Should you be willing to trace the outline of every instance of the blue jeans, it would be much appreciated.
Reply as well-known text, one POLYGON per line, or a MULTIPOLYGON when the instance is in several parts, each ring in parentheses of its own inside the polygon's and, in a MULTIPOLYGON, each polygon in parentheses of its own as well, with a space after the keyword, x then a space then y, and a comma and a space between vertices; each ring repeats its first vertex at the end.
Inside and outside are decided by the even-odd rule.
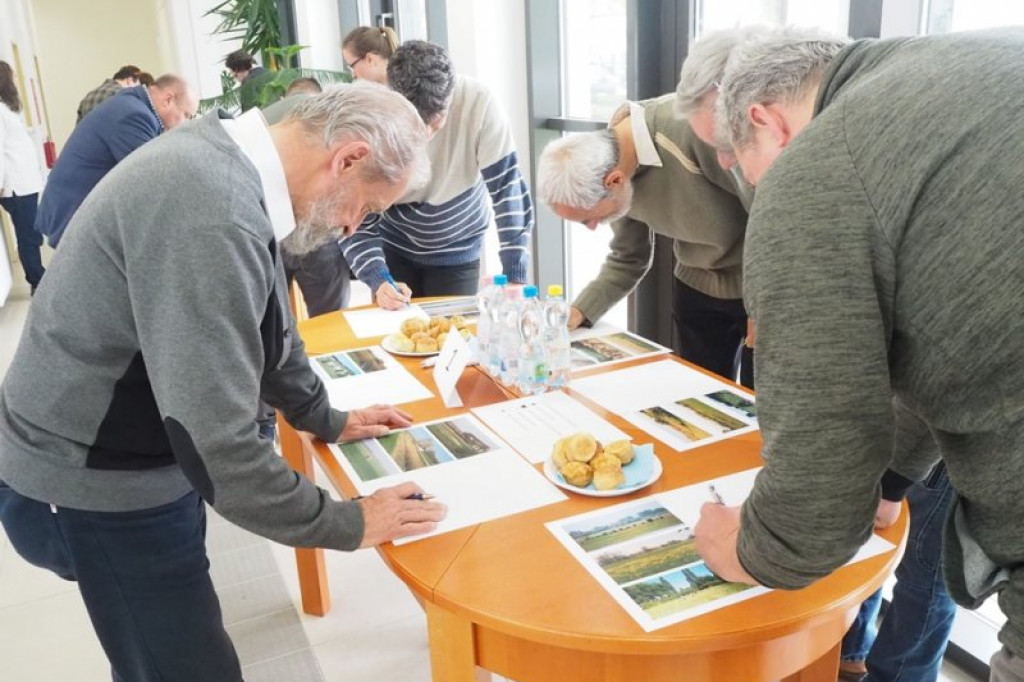
POLYGON ((847 652, 866 652, 867 682, 933 682, 937 680, 943 656, 952 626, 956 607, 946 591, 942 573, 942 531, 953 493, 944 465, 940 463, 924 482, 915 484, 910 490, 907 497, 910 513, 910 525, 906 551, 896 571, 897 580, 890 606, 875 637, 866 621, 873 621, 881 594, 874 595, 866 601, 861 613, 843 640, 842 652, 845 660, 858 660, 851 657, 846 659, 847 652))
POLYGON ((29 563, 52 571, 64 579, 77 581, 94 629, 112 667, 114 682, 241 682, 240 663, 223 625, 219 603, 211 581, 205 547, 205 506, 195 491, 172 503, 160 507, 130 512, 90 512, 59 507, 26 498, 0 481, 0 519, 16 551, 29 563))
POLYGON ((34 229, 39 197, 38 192, 28 195, 4 197, 0 197, 0 205, 9 214, 15 230, 19 258, 25 272, 26 279, 33 289, 38 285, 45 271, 41 258, 42 235, 34 229))

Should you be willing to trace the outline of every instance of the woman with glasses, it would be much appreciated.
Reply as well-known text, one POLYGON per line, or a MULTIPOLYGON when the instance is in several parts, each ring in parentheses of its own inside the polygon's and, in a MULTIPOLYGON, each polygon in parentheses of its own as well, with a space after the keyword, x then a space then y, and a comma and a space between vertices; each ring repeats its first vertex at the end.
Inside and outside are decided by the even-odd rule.
POLYGON ((348 72, 356 79, 367 80, 387 85, 387 66, 390 58, 399 47, 399 39, 394 30, 389 27, 371 27, 363 26, 352 30, 344 39, 342 45, 343 58, 348 72))

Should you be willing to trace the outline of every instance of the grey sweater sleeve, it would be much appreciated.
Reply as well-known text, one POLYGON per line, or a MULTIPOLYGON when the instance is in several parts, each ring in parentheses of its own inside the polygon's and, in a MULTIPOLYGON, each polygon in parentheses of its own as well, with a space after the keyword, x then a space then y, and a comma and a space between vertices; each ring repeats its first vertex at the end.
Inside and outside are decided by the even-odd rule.
POLYGON ((746 246, 744 294, 757 329, 757 369, 759 420, 764 440, 765 465, 743 510, 738 545, 739 558, 745 569, 763 585, 796 589, 824 576, 850 559, 870 534, 879 497, 879 479, 891 460, 895 431, 887 353, 895 255, 876 229, 875 215, 844 147, 842 126, 827 126, 818 121, 816 147, 807 147, 809 130, 802 133, 764 178, 753 205, 746 246))
POLYGON ((131 253, 124 254, 127 265, 145 274, 128 278, 131 299, 149 304, 133 306, 140 347, 156 401, 179 466, 202 496, 225 518, 257 534, 292 546, 319 546, 336 549, 354 549, 360 544, 363 531, 362 508, 354 502, 339 503, 294 471, 274 452, 271 444, 258 438, 255 422, 264 358, 260 329, 275 271, 267 245, 240 225, 199 225, 185 221, 162 230, 150 230, 129 242, 131 253))
POLYGON ((596 279, 587 285, 572 303, 592 323, 596 322, 612 307, 633 290, 650 267, 654 252, 654 234, 646 224, 626 217, 611 223, 613 236, 609 245, 610 251, 596 279))

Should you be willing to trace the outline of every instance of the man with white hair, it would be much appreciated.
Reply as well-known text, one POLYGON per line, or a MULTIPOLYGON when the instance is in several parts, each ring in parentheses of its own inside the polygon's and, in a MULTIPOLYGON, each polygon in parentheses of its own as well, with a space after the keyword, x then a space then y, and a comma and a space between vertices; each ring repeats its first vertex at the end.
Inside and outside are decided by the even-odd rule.
POLYGON ((956 494, 946 527, 943 563, 950 595, 972 608, 996 592, 1008 621, 999 635, 1004 647, 992 660, 992 680, 1024 680, 1024 502, 1019 483, 1024 477, 1024 348, 1013 335, 1024 316, 1024 262, 1022 258, 1024 124, 1018 110, 1023 91, 1017 65, 1024 43, 1020 28, 941 36, 847 43, 818 33, 783 33, 738 48, 731 58, 719 97, 720 116, 745 175, 759 187, 747 241, 746 299, 758 327, 759 419, 766 445, 764 467, 746 504, 735 509, 706 504, 696 531, 698 547, 711 569, 726 579, 789 588, 804 586, 843 565, 870 534, 885 468, 920 481, 936 461, 930 448, 893 448, 894 438, 934 438, 956 494))
POLYGON ((741 299, 743 238, 751 192, 719 163, 716 148, 699 139, 686 121, 675 116, 673 94, 655 99, 622 105, 608 130, 567 135, 547 145, 538 161, 538 185, 542 200, 561 218, 581 223, 593 231, 600 223, 609 222, 613 233, 609 254, 599 274, 572 302, 570 327, 593 323, 636 287, 653 263, 654 234, 674 239, 673 318, 677 329, 675 351, 683 358, 725 377, 736 378, 738 352, 746 331, 746 313, 741 299))
POLYGON ((312 371, 289 312, 281 250, 303 253, 354 231, 368 213, 385 209, 422 173, 427 133, 412 105, 384 87, 366 84, 342 87, 304 99, 282 123, 268 128, 257 110, 233 119, 218 111, 150 143, 114 168, 82 205, 39 290, 14 361, 0 391, 0 518, 15 549, 28 561, 76 582, 117 680, 241 681, 239 661, 224 629, 205 551, 205 501, 230 521, 260 535, 288 545, 353 550, 432 529, 445 512, 441 504, 407 499, 419 488, 408 483, 356 501, 338 502, 292 470, 258 434, 254 419, 261 396, 297 427, 328 441, 374 437, 410 423, 407 414, 383 405, 342 413, 330 407, 325 387, 312 371))

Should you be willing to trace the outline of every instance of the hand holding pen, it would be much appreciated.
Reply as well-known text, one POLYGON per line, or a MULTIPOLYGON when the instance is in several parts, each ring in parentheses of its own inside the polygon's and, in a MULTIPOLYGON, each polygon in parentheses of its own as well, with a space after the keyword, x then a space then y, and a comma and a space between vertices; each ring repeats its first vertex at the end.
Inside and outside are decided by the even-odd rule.
POLYGON ((409 482, 392 487, 381 489, 366 497, 356 498, 362 509, 364 524, 363 538, 360 547, 370 547, 402 537, 430 532, 436 527, 437 523, 445 518, 447 511, 446 505, 435 501, 415 483, 409 482))
POLYGON ((396 282, 389 273, 385 273, 386 281, 379 286, 375 294, 375 300, 380 307, 389 310, 398 310, 409 305, 409 303, 412 293, 411 289, 404 283, 396 282))

